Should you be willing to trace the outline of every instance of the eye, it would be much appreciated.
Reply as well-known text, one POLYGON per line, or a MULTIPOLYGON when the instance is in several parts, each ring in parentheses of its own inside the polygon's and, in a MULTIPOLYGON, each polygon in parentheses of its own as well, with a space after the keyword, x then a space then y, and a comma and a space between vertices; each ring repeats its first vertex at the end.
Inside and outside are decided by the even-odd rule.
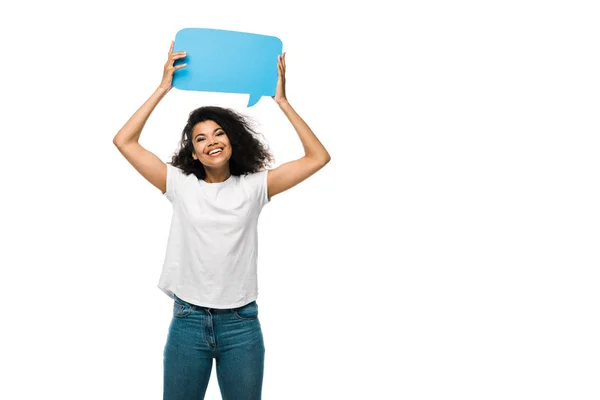
MULTIPOLYGON (((215 135, 218 136, 225 134, 225 132, 221 130, 222 131, 220 131, 215 135)), ((199 142, 205 139, 203 137, 199 137, 197 140, 197 142, 199 142)))

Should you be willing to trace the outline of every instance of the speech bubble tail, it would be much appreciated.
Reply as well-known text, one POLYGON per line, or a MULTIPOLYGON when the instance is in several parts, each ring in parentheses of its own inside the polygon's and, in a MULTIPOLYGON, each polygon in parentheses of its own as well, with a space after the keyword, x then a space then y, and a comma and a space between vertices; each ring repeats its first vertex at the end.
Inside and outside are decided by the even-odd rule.
POLYGON ((249 99, 249 101, 247 107, 250 107, 254 105, 259 101, 262 96, 260 95, 252 94, 251 92, 249 99))

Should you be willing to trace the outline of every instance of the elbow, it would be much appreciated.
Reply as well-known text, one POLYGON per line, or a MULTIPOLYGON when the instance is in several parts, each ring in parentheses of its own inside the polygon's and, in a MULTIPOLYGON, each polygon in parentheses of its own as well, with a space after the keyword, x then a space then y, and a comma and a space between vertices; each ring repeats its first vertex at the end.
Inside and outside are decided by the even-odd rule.
POLYGON ((115 146, 119 147, 119 133, 116 134, 118 135, 115 135, 113 139, 113 143, 115 146))
POLYGON ((319 167, 322 168, 331 160, 331 158, 328 153, 327 155, 319 158, 318 161, 319 167))
POLYGON ((306 157, 313 161, 313 163, 317 165, 321 168, 327 164, 331 159, 330 155, 327 152, 326 154, 317 156, 304 156, 306 157))
POLYGON ((122 129, 117 132, 113 139, 113 144, 117 147, 118 147, 122 146, 125 142, 126 136, 122 129))
POLYGON ((119 137, 118 133, 113 139, 113 144, 118 148, 122 147, 126 142, 121 139, 123 138, 119 138, 119 137))

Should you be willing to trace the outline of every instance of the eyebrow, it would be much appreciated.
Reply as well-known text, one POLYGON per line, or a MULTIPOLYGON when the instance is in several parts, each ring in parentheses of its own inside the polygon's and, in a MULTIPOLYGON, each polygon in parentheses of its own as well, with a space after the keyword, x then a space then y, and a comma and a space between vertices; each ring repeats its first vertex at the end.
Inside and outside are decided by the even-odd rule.
MULTIPOLYGON (((206 136, 206 134, 204 133, 198 133, 195 137, 194 135, 194 139, 195 139, 199 136, 201 135, 206 136)), ((220 127, 216 128, 214 131, 213 129, 213 133, 215 133, 219 130, 223 130, 221 129, 223 128, 220 127)))

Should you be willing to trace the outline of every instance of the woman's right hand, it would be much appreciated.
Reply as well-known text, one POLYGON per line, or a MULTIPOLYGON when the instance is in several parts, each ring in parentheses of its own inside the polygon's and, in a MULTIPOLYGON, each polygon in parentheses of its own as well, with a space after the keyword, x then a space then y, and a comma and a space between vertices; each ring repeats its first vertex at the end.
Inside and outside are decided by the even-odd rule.
POLYGON ((168 58, 164 66, 163 77, 161 83, 158 87, 169 91, 173 87, 172 82, 174 71, 184 68, 188 64, 181 64, 177 66, 173 65, 176 60, 186 57, 186 52, 177 52, 173 53, 174 41, 172 41, 168 54, 168 58))

